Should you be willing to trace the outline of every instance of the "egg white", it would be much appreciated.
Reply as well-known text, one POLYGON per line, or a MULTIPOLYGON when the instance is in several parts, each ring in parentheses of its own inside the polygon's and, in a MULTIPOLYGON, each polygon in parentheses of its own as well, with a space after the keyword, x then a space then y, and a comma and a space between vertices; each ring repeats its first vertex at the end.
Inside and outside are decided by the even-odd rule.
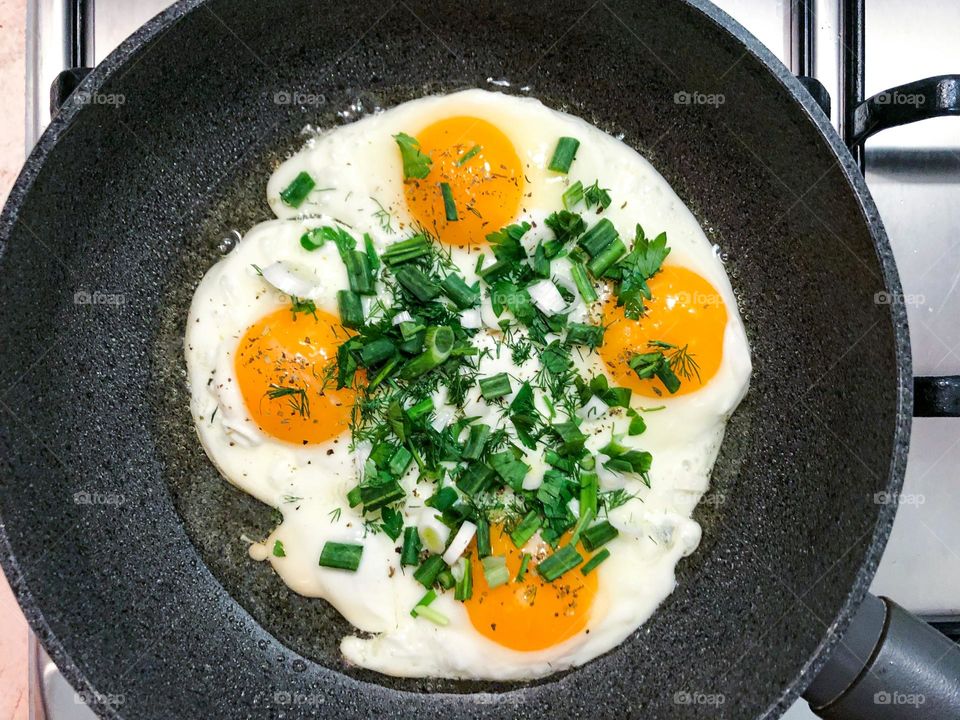
MULTIPOLYGON (((735 298, 720 259, 693 216, 655 169, 632 149, 580 119, 547 108, 537 101, 472 89, 461 93, 418 100, 318 135, 272 173, 266 195, 278 219, 253 227, 231 253, 211 268, 197 288, 188 318, 185 346, 193 418, 206 453, 230 482, 283 513, 283 523, 265 540, 250 547, 253 558, 269 561, 288 587, 303 595, 327 599, 357 629, 373 637, 347 636, 340 645, 344 656, 354 664, 391 675, 507 680, 538 677, 585 662, 614 647, 643 623, 674 588, 676 563, 697 548, 701 528, 689 517, 707 487, 726 421, 747 390, 751 368, 748 345, 735 298), (612 556, 598 568, 599 583, 586 630, 554 647, 532 652, 511 651, 476 632, 462 604, 445 592, 431 605, 451 619, 444 628, 409 613, 425 590, 399 562, 398 545, 383 533, 367 533, 361 515, 348 507, 345 495, 358 482, 368 448, 351 446, 349 433, 322 445, 296 447, 263 434, 245 409, 233 367, 234 351, 245 331, 261 317, 289 303, 289 299, 266 283, 256 270, 279 261, 294 263, 317 278, 316 306, 336 315, 335 291, 347 287, 346 272, 332 244, 310 253, 301 248, 298 237, 309 227, 343 222, 356 237, 369 232, 378 250, 407 235, 412 221, 404 203, 401 163, 392 136, 400 131, 413 134, 435 120, 452 115, 472 115, 489 120, 510 137, 524 165, 527 184, 519 218, 536 224, 524 242, 534 242, 545 230, 542 219, 560 206, 560 194, 574 180, 609 188, 614 202, 603 214, 628 238, 638 222, 651 233, 666 231, 673 264, 684 265, 706 278, 721 294, 728 311, 722 363, 714 378, 698 392, 654 401, 634 395, 634 408, 663 405, 665 409, 646 414, 647 432, 629 441, 654 455, 650 486, 600 469, 602 491, 622 487, 638 497, 610 513, 621 534, 608 545, 612 556), (356 574, 318 566, 317 560, 327 540, 364 543, 363 560, 356 574), (568 177, 545 169, 558 136, 576 136, 582 145, 568 177), (280 201, 279 192, 302 170, 317 179, 317 188, 296 211, 280 201), (284 545, 285 558, 270 553, 277 539, 284 545)), ((598 451, 614 432, 625 432, 628 418, 615 412, 584 422, 590 450, 598 451)), ((480 377, 506 371, 521 381, 532 377, 540 367, 537 357, 519 366, 505 353, 481 360, 480 377)), ((421 503, 435 488, 419 487, 412 471, 402 482, 409 495, 404 517, 412 524, 427 511, 421 503)), ((499 414, 472 390, 465 411, 499 425, 499 414)), ((478 249, 451 253, 468 282, 475 282, 478 249)), ((584 374, 608 373, 600 357, 592 353, 575 359, 584 374)), ((544 466, 538 455, 530 455, 531 477, 543 476, 544 466)), ((488 329, 497 323, 487 299, 481 315, 488 329)), ((493 337, 484 328, 474 343, 496 348, 493 337)), ((571 283, 560 264, 555 262, 557 283, 571 283)), ((571 319, 586 319, 590 310, 581 304, 571 319)), ((439 392, 434 401, 442 415, 445 397, 439 392)))

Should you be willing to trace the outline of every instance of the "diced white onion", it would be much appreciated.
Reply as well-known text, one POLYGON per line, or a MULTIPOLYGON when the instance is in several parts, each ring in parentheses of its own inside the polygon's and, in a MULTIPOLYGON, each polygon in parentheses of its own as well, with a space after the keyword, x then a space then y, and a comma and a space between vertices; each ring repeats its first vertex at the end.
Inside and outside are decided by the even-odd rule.
POLYGON ((541 473, 537 473, 529 473, 523 478, 522 485, 522 490, 530 490, 530 491, 538 489, 543 484, 543 478, 541 473))
POLYGON ((453 565, 462 555, 473 538, 477 530, 477 526, 473 523, 469 521, 464 521, 461 525, 458 531, 442 556, 447 565, 453 565))
POLYGON ((413 316, 407 311, 399 312, 393 317, 392 324, 396 326, 404 322, 413 322, 414 320, 413 316))
POLYGON ((609 406, 601 399, 598 396, 594 395, 577 411, 577 415, 584 420, 594 420, 599 418, 608 412, 609 406))
POLYGON ((568 508, 575 517, 580 518, 580 507, 579 500, 573 497, 568 503, 568 508))
POLYGON ((478 329, 483 326, 483 322, 481 312, 479 309, 473 308, 461 312, 460 317, 461 327, 468 329, 478 329))
POLYGON ((482 321, 484 326, 490 329, 499 329, 499 319, 489 302, 483 302, 480 309, 482 321))
POLYGON ((436 512, 432 509, 428 509, 428 511, 421 514, 417 524, 420 537, 424 547, 432 553, 440 553, 444 552, 450 532, 450 528, 441 522, 436 512))
POLYGON ((436 409, 431 425, 436 432, 440 432, 449 425, 455 416, 455 410, 448 406, 443 406, 436 409))
POLYGON ((263 278, 274 287, 285 294, 302 298, 315 299, 321 292, 322 286, 314 274, 302 267, 286 261, 278 261, 262 269, 263 278))
POLYGON ((549 316, 555 315, 563 311, 566 307, 566 303, 559 291, 552 281, 548 280, 542 280, 528 287, 528 292, 534 304, 545 314, 549 316))

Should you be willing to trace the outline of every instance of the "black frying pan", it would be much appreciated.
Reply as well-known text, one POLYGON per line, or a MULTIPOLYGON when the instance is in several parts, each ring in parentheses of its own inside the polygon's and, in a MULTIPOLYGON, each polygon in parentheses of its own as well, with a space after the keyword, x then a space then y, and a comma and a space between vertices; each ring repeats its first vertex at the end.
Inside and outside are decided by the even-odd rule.
POLYGON ((703 0, 565 2, 314 3, 307 0, 186 0, 149 23, 95 70, 57 115, 26 164, 2 216, 0 290, 3 565, 33 628, 70 681, 105 715, 132 718, 291 717, 775 717, 815 678, 864 597, 892 523, 894 505, 873 500, 901 486, 908 442, 912 383, 905 311, 887 239, 854 161, 800 83, 744 30, 703 0), (575 671, 524 686, 389 678, 345 666, 336 647, 347 626, 325 603, 293 595, 264 565, 249 561, 240 535, 261 536, 271 527, 270 511, 222 481, 199 447, 189 416, 181 350, 186 308, 199 277, 219 258, 218 241, 227 232, 269 217, 263 183, 307 122, 326 126, 350 120, 337 111, 388 106, 429 93, 488 85, 488 78, 509 78, 511 93, 526 92, 622 136, 656 165, 725 252, 753 349, 752 390, 730 423, 709 494, 695 516, 705 527, 702 547, 678 567, 679 586, 652 619, 619 648, 575 671), (676 93, 722 93, 721 105, 677 102, 676 93), (276 98, 298 92, 324 95, 323 105, 282 104, 276 98))

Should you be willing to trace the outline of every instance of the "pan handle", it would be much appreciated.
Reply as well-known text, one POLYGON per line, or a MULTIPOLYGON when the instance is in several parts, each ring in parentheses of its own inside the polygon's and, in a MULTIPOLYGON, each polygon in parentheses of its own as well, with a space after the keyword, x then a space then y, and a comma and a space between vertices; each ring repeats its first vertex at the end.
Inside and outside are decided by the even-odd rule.
MULTIPOLYGON (((855 156, 863 161, 862 145, 867 138, 882 130, 935 117, 960 116, 960 75, 939 75, 890 88, 854 105, 850 114, 847 140, 855 156)), ((914 378, 914 417, 960 417, 960 376, 930 376, 914 378)))
POLYGON ((960 75, 939 75, 892 87, 865 100, 854 108, 849 144, 860 145, 869 137, 882 130, 935 117, 960 115, 960 75))
POLYGON ((839 646, 804 695, 814 713, 827 720, 943 720, 960 716, 960 646, 889 599, 868 595, 854 617, 839 646))

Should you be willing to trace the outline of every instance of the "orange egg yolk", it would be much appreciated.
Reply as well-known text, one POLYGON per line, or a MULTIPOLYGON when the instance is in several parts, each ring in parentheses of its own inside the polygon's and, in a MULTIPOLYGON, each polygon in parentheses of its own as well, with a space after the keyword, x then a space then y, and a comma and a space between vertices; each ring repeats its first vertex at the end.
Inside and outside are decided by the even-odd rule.
POLYGON ((491 527, 491 554, 505 556, 511 581, 492 589, 488 586, 474 544, 471 556, 473 584, 473 595, 465 604, 470 620, 477 631, 500 645, 519 651, 534 651, 554 646, 582 631, 586 626, 597 587, 597 572, 584 576, 577 567, 551 583, 544 581, 536 571, 536 564, 553 551, 545 542, 534 552, 522 582, 515 581, 522 561, 523 551, 515 547, 508 534, 498 527, 491 527))
MULTIPOLYGON (((635 354, 655 351, 662 348, 651 347, 650 342, 657 341, 686 349, 686 354, 693 362, 687 364, 685 374, 675 361, 671 366, 681 383, 674 396, 694 392, 710 381, 720 367, 723 351, 723 342, 727 319, 727 311, 721 295, 706 279, 691 270, 678 266, 668 265, 647 282, 653 299, 646 302, 645 314, 638 320, 626 319, 623 307, 617 307, 615 297, 611 296, 603 306, 603 319, 607 328, 599 352, 617 383, 647 397, 660 397, 671 395, 659 378, 641 379, 627 363, 635 354)), ((676 350, 662 349, 669 360, 676 350)))
POLYGON ((318 310, 315 315, 304 313, 293 314, 288 307, 265 316, 248 329, 238 344, 235 359, 236 375, 247 410, 262 431, 275 438, 300 445, 321 443, 336 437, 347 430, 355 397, 355 391, 347 388, 335 390, 335 381, 328 378, 329 369, 336 356, 337 347, 346 339, 347 333, 332 315, 318 310))
POLYGON ((410 179, 405 182, 405 195, 409 210, 417 222, 445 243, 460 247, 482 244, 488 234, 512 222, 518 213, 524 186, 524 180, 521 162, 510 139, 494 125, 477 117, 459 116, 437 121, 415 134, 421 150, 432 158, 430 173, 423 179, 410 179), (440 183, 449 184, 457 215, 457 220, 448 220, 440 183))

